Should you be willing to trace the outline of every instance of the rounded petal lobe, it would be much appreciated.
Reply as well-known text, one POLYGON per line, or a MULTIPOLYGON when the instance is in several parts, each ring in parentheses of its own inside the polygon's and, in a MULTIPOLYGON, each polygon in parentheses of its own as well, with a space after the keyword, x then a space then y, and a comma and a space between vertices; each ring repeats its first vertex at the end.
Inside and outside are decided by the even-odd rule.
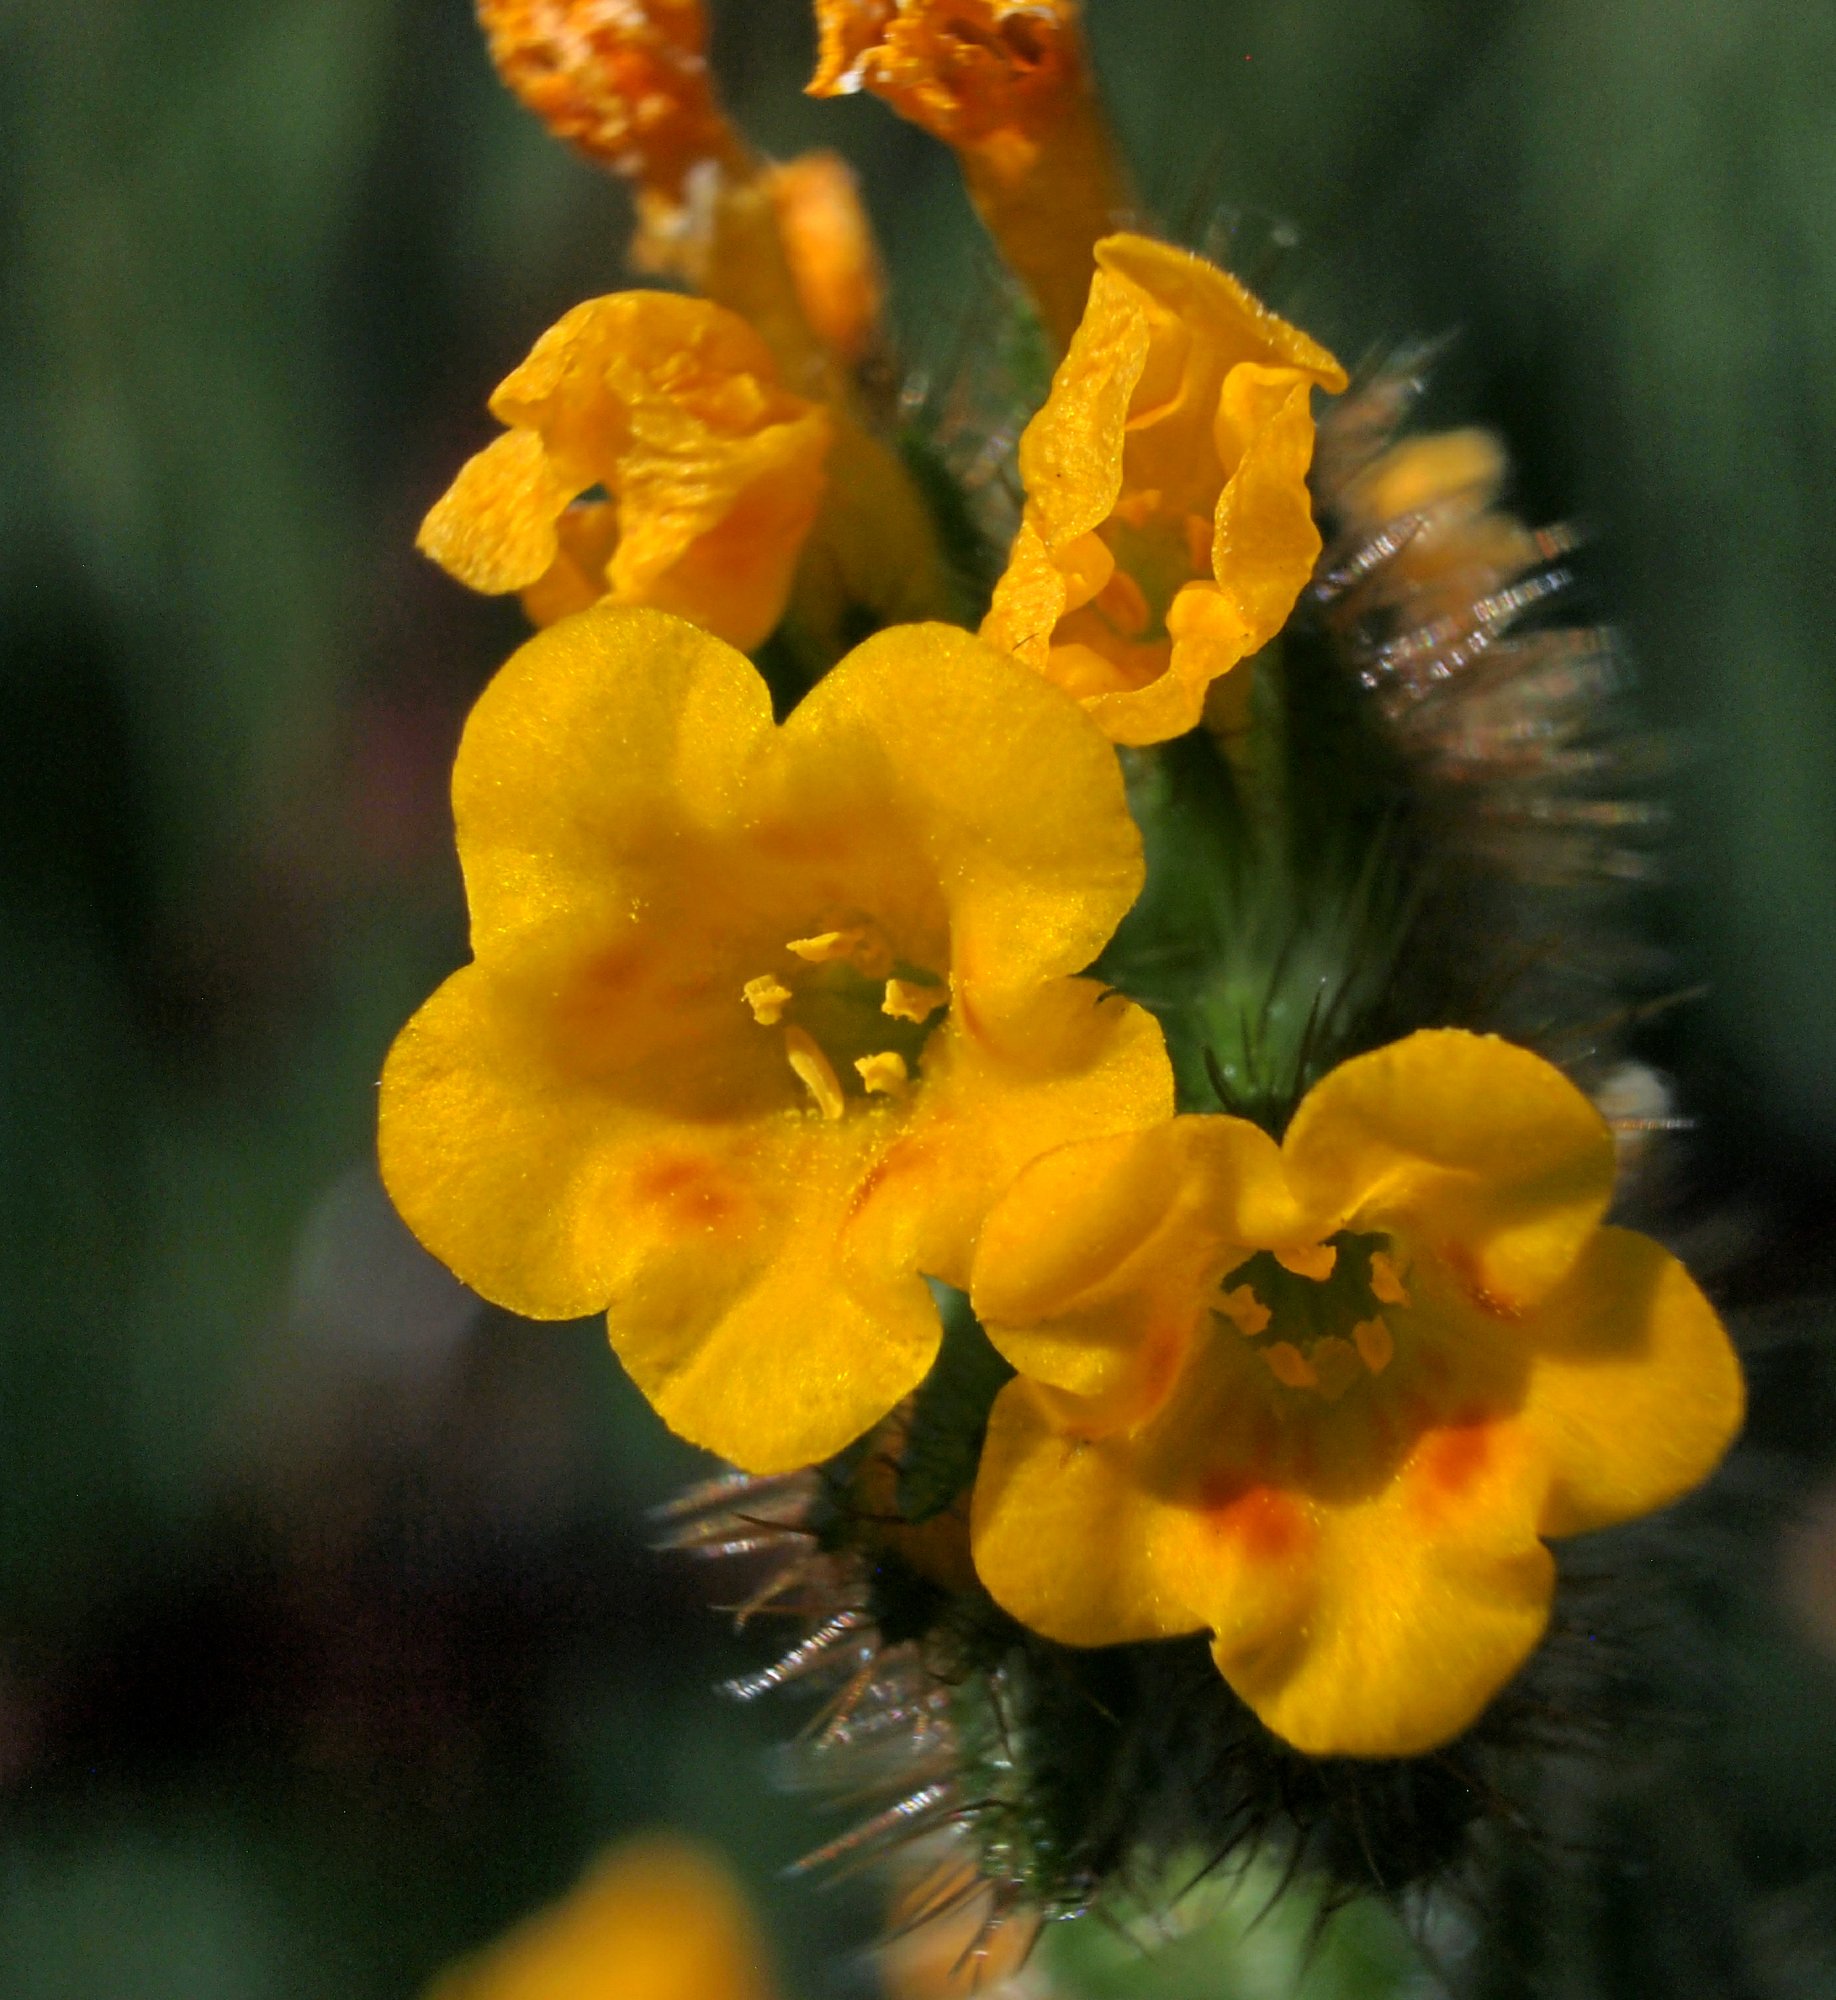
POLYGON ((1455 1030, 1425 1030, 1337 1066, 1302 1101, 1283 1143, 1284 1157, 1296 1195, 1329 1228, 1346 1224, 1400 1230, 1434 1253, 1480 1305, 1506 1318, 1528 1310, 1564 1276, 1606 1210, 1616 1165, 1611 1133, 1590 1101, 1553 1064, 1496 1037, 1455 1030))
POLYGON ((415 545, 458 580, 483 593, 504 593, 534 584, 551 568, 558 550, 557 522, 581 486, 549 460, 541 437, 533 430, 511 429, 473 456, 423 521, 415 545))
POLYGON ((1547 1456, 1552 1479, 1541 1526, 1543 1534, 1566 1535, 1634 1519, 1668 1504, 1707 1478, 1740 1429, 1745 1395, 1738 1360, 1720 1319, 1682 1265, 1658 1244, 1634 1232, 1604 1227, 1526 1329, 1535 1357, 1521 1420, 1547 1456))
MULTIPOLYGON (((1312 1756, 1394 1757, 1421 1754, 1450 1740, 1469 1725, 1534 1649, 1546 1626, 1554 1588, 1554 1563, 1535 1532, 1541 1489, 1533 1444, 1508 1417, 1426 1430, 1399 1474, 1360 1504, 1322 1510, 1314 1592, 1307 1616, 1271 1644, 1233 1645, 1221 1633, 1213 1651, 1225 1678, 1275 1734, 1312 1756)), ((1208 1617, 1229 1618, 1227 1598, 1208 1603, 1208 1617)))
POLYGON ((837 771, 869 830, 875 820, 899 828, 942 889, 950 912, 954 982, 963 996, 1025 989, 1054 976, 1079 972, 1096 956, 1140 890, 1144 872, 1140 837, 1127 808, 1119 766, 1107 740, 1070 699, 980 640, 951 626, 917 625, 885 630, 862 644, 806 697, 783 728, 784 754, 837 771))
POLYGON ((842 1283, 835 1246, 859 1184, 887 1139, 881 1119, 866 1117, 826 1124, 804 1113, 761 1123, 736 1144, 732 1165, 662 1144, 621 1192, 625 1241, 610 1266, 608 1325, 612 1346, 648 1400, 678 1434, 756 1473, 776 1472, 819 1462, 851 1443, 920 1382, 935 1356, 942 1332, 934 1303, 915 1271, 879 1270, 842 1283))
POLYGON ((725 826, 740 809, 750 763, 773 729, 769 690, 744 655, 687 622, 652 610, 602 606, 546 629, 517 651, 478 698, 463 736, 452 782, 459 848, 471 911, 474 950, 483 953, 501 936, 569 912, 613 912, 634 890, 621 872, 665 850, 670 839, 725 826))
POLYGON ((473 965, 448 978, 401 1031, 384 1065, 379 1114, 379 1154, 383 1180, 396 1207, 419 1240, 466 1283, 495 1303, 535 1318, 571 1319, 604 1307, 612 1277, 612 1191, 628 1147, 649 1141, 651 1120, 556 1069, 531 1031, 517 997, 486 971, 473 965))

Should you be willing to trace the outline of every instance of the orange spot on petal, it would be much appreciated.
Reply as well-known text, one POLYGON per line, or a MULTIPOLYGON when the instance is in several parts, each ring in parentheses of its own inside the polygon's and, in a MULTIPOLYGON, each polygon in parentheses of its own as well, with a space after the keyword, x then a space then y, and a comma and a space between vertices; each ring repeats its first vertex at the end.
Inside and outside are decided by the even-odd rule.
POLYGON ((663 1211, 677 1226, 711 1228, 734 1217, 742 1206, 733 1183, 719 1166, 702 1156, 662 1153, 651 1156, 633 1174, 629 1188, 633 1205, 663 1211))
POLYGON ((1424 1497, 1433 1502, 1456 1502, 1466 1497, 1481 1480, 1497 1456, 1497 1423, 1479 1416, 1469 1416, 1427 1433, 1418 1447, 1415 1464, 1424 1497))
POLYGON ((1289 1562, 1301 1553, 1310 1541, 1309 1523, 1301 1507, 1289 1496, 1267 1483, 1214 1479, 1201 1488, 1201 1504, 1213 1532, 1238 1543, 1249 1560, 1262 1563, 1289 1562))

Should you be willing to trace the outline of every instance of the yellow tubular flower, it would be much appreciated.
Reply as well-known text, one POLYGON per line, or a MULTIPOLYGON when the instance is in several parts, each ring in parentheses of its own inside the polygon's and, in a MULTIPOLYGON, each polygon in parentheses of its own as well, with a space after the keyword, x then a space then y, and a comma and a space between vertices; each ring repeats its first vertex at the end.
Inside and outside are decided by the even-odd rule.
POLYGON ((379 1150, 390 1194, 423 1243, 489 1299, 538 1318, 606 1311, 614 1348, 662 1416, 683 1435, 758 1472, 820 1461, 860 1434, 923 1379, 941 1337, 924 1274, 964 1285, 982 1215, 1023 1162, 1071 1138, 1158 1122, 1171 1110, 1170 1068, 1153 1018, 1076 973, 1098 953, 1141 885, 1142 855, 1110 747, 1071 702, 967 633, 936 625, 887 630, 844 659, 777 728, 764 682, 739 653, 678 619, 609 606, 557 624, 518 651, 478 701, 459 749, 453 794, 476 960, 442 986, 399 1036, 383 1074, 379 1150))
POLYGON ((1075 694, 1114 741, 1136 745, 1168 739, 1198 723, 1209 684, 1276 637, 1311 574, 1321 547, 1306 482, 1314 441, 1311 389, 1343 390, 1347 378, 1334 358, 1205 260, 1139 236, 1121 235, 1099 243, 1087 309, 1042 408, 1023 433, 1018 457, 1026 498, 1021 527, 981 632, 1075 694))
POLYGON ((1071 1144, 1028 1167, 986 1221, 972 1291, 991 1338, 1021 1372, 996 1401, 973 1501, 974 1560, 988 1589, 1013 1615, 1058 1641, 1091 1646, 1209 1629, 1221 1673, 1273 1732, 1312 1755, 1403 1756, 1442 1744, 1471 1722, 1539 1641, 1550 1607, 1554 1566, 1543 1540, 1614 1524, 1663 1506, 1707 1476, 1738 1429, 1744 1399, 1738 1363, 1715 1313, 1678 1262, 1647 1237, 1601 1225, 1614 1174, 1612 1136, 1585 1097, 1538 1056, 1488 1036, 1429 1030, 1339 1066, 1304 1099, 1282 1144, 1232 1117, 1183 1117, 1156 1131, 1071 1144))
POLYGON ((523 1922, 500 1940, 441 1975, 426 1992, 425 2000, 612 2000, 774 2000, 777 1989, 767 1972, 763 1944, 735 1882, 714 1859, 684 1841, 657 1836, 629 1842, 605 1855, 562 1901, 523 1922))
POLYGON ((417 545, 461 581, 486 592, 524 590, 531 617, 544 624, 608 596, 612 602, 673 609, 741 648, 767 638, 783 613, 800 553, 823 498, 829 415, 784 389, 761 338, 736 315, 707 301, 654 292, 627 292, 585 302, 564 316, 492 395, 491 410, 510 430, 469 462, 423 523, 417 545), (596 485, 610 498, 569 506, 596 485))
POLYGON ((822 44, 811 93, 825 96, 868 89, 958 153, 972 198, 1008 262, 1033 294, 1046 325, 1061 346, 1077 324, 1087 287, 1091 245, 1128 218, 1135 204, 1099 106, 1082 39, 1075 0, 815 0, 822 44))

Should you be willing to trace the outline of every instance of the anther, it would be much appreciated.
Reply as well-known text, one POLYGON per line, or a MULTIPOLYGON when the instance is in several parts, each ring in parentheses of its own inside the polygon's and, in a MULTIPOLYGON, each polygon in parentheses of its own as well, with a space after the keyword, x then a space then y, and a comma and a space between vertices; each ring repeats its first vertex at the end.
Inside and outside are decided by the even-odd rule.
POLYGON ((1293 1274, 1321 1283, 1331 1277, 1337 1261, 1337 1248, 1329 1243, 1301 1245, 1275 1249, 1273 1253, 1278 1264, 1293 1274))
MULTIPOLYGON (((1379 1316, 1353 1326, 1351 1338, 1364 1365, 1373 1375, 1382 1373, 1393 1359, 1395 1347, 1393 1335, 1385 1320, 1379 1316)), ((1379 1298, 1385 1296, 1374 1283, 1379 1298)))
POLYGON ((788 941, 787 949, 807 962, 822 963, 849 956, 851 933, 836 930, 788 941))
POLYGON ((809 1091, 825 1120, 836 1121, 844 1115, 845 1100, 841 1085, 828 1058, 809 1034, 792 1025, 783 1030, 787 1058, 793 1071, 809 1091))
POLYGON ((1258 1351, 1277 1381, 1288 1387, 1296 1389, 1310 1389, 1319 1387, 1319 1378, 1314 1368, 1293 1343, 1278 1341, 1258 1351))
POLYGON ((921 1023, 933 1012, 947 1004, 949 992, 942 986, 924 985, 896 978, 887 978, 881 1011, 892 1018, 921 1023))
POLYGON ((1327 1401, 1335 1403, 1360 1376, 1360 1357, 1351 1342, 1337 1336, 1328 1336, 1314 1343, 1309 1359, 1316 1375, 1318 1388, 1327 1401))
POLYGON ((904 1097, 909 1087, 908 1071, 902 1055, 895 1051, 883 1051, 856 1059, 854 1065, 867 1091, 896 1098, 904 1097))
POLYGON ((869 924, 857 924, 787 942, 787 949, 810 963, 847 962, 866 979, 884 979, 892 967, 893 951, 876 927, 869 924))
POLYGON ((1373 1251, 1369 1259, 1370 1287, 1375 1298, 1382 1304, 1406 1307, 1411 1302, 1397 1264, 1390 1255, 1382 1251, 1373 1251))
POLYGON ((766 974, 747 981, 742 990, 742 996, 758 1024, 766 1026, 778 1025, 785 1007, 793 997, 792 991, 772 974, 766 974))
POLYGON ((1251 1286, 1246 1284, 1216 1296, 1215 1309, 1232 1323, 1245 1337, 1254 1338, 1266 1330, 1272 1317, 1271 1309, 1259 1299, 1251 1286))

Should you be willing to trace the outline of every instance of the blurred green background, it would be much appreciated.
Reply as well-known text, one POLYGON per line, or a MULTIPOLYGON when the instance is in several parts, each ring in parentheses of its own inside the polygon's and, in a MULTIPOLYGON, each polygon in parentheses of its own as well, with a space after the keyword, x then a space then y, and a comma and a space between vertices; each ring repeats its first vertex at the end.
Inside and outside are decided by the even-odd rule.
MULTIPOLYGON (((393 1028, 464 949, 444 776, 466 705, 521 630, 515 608, 469 598, 411 552, 418 516, 489 433, 486 392, 567 305, 622 282, 623 192, 555 148, 495 85, 465 0, 0 0, 0 1409, 0 1994, 11 2000, 384 2000, 564 1885, 601 1839, 661 1818, 719 1840, 767 1899, 792 1994, 861 1992, 862 1900, 773 1888, 774 1870, 828 1825, 767 1791, 759 1752, 787 1721, 715 1703, 708 1685, 743 1662, 689 1574, 644 1554, 642 1511, 695 1469, 618 1377, 596 1326, 526 1330, 469 1302, 393 1224, 371 1169, 372 1085, 393 1028)), ((1669 1024, 1659 1050, 1703 1121, 1688 1181, 1698 1244, 1758 1300, 1829 1288, 1836 1097, 1836 11, 1778 0, 1088 0, 1091 40, 1141 179, 1173 219, 1223 200, 1296 226, 1293 305, 1348 358, 1410 335, 1454 331, 1438 413, 1498 423, 1516 451, 1524 511, 1590 530, 1589 605, 1623 624, 1648 718, 1681 748, 1673 869, 1652 921, 1706 998, 1669 1024)), ((839 145, 866 174, 911 360, 941 362, 983 252, 945 154, 872 102, 811 103, 803 0, 735 0, 717 10, 716 57, 738 118, 767 150, 839 145)), ((1771 1545, 1832 1451, 1830 1367, 1800 1340, 1771 1393, 1792 1410, 1763 1507, 1741 1698, 1763 1687, 1739 1778, 1763 1829, 1728 1833, 1730 1898, 1759 1897, 1749 1835, 1805 1812, 1807 1772, 1830 1773, 1832 1651, 1799 1641, 1836 1602, 1836 1530, 1771 1545)), ((1282 1992, 1263 1937, 1155 1991, 1282 1992)), ((1836 1848, 1784 1838, 1767 1894, 1827 1894, 1836 1848)), ((1377 1944, 1314 1964, 1311 1992, 1396 1991, 1377 1944)), ((1096 1965, 1089 1991, 1146 1990, 1096 1965)))

